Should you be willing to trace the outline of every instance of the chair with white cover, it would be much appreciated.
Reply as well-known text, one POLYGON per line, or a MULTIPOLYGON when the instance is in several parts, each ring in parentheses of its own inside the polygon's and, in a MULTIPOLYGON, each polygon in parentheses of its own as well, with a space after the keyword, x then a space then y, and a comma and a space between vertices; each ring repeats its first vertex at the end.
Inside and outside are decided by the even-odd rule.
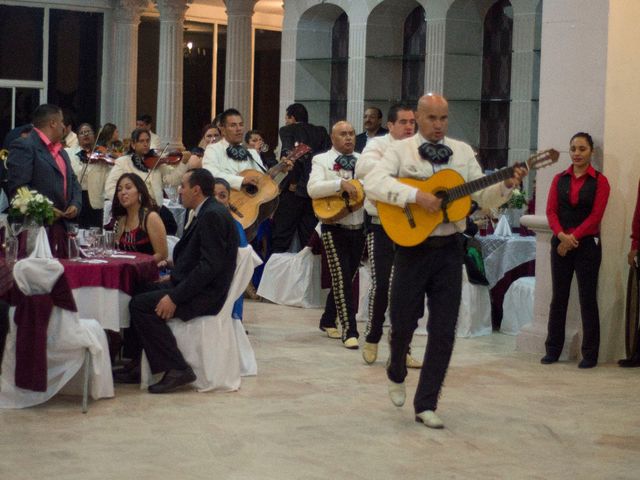
POLYGON ((311 247, 307 246, 297 253, 286 253, 272 254, 264 268, 262 278, 256 294, 276 304, 306 308, 323 308, 329 291, 321 289, 321 256, 313 254, 311 247))
MULTIPOLYGON (((16 351, 16 342, 17 328, 14 321, 10 321, 10 330, 7 336, 4 355, 2 359, 2 375, 0 379, 0 408, 25 408, 46 402, 64 388, 63 393, 78 393, 78 386, 83 395, 83 413, 87 412, 87 398, 89 391, 93 399, 113 397, 114 393, 110 359, 106 335, 97 320, 80 319, 77 313, 53 305, 47 328, 46 352, 47 366, 47 380, 46 391, 33 391, 20 388, 15 385, 16 351), (79 373, 84 364, 84 375, 83 386, 78 381, 79 373)), ((64 270, 60 262, 52 258, 44 228, 39 231, 35 254, 45 258, 30 257, 16 263, 13 270, 16 285, 24 295, 43 295, 51 292, 64 270)), ((9 317, 13 320, 15 308, 11 308, 9 317)))
MULTIPOLYGON (((234 391, 239 389, 242 376, 257 375, 257 364, 254 353, 241 321, 232 318, 233 304, 244 291, 253 274, 254 269, 263 262, 250 246, 238 248, 236 268, 228 294, 223 306, 218 314, 198 317, 186 322, 176 318, 170 320, 168 324, 176 339, 178 347, 197 377, 193 385, 200 393, 215 390, 226 391, 234 391)), ((152 374, 146 357, 143 353, 141 388, 145 388, 152 383, 152 374)))
POLYGON ((517 335, 524 326, 533 322, 533 315, 535 295, 535 277, 522 277, 513 282, 506 292, 503 302, 503 316, 500 329, 500 332, 509 335, 517 335))
MULTIPOLYGON (((487 286, 472 284, 468 279, 466 268, 463 267, 462 290, 456 333, 456 337, 461 337, 465 338, 489 335, 492 333, 491 309, 489 290, 487 286)), ((425 296, 425 314, 419 321, 419 325, 414 334, 421 335, 426 335, 426 326, 428 314, 427 300, 425 296)))
POLYGON ((169 259, 173 259, 173 252, 176 245, 179 242, 180 238, 176 236, 167 235, 168 256, 169 259))

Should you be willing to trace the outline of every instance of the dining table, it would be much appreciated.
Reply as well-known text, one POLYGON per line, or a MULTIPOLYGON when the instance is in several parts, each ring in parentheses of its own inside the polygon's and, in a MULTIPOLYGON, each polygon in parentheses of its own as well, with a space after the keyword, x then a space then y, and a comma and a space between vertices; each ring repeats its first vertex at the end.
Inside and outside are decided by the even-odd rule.
POLYGON ((129 326, 130 320, 128 306, 131 298, 143 284, 159 280, 159 271, 154 257, 150 255, 131 252, 117 252, 110 255, 98 256, 76 259, 60 259, 79 312, 80 318, 94 318, 101 324, 104 329, 118 331, 129 326))

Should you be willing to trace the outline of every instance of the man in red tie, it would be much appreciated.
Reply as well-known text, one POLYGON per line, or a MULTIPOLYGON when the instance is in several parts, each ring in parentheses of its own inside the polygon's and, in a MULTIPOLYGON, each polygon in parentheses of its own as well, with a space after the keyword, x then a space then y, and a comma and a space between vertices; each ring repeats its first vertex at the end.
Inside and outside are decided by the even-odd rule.
POLYGON ((81 187, 71 166, 70 160, 61 143, 64 133, 63 113, 57 105, 43 104, 38 107, 33 114, 32 123, 34 128, 27 137, 15 140, 11 145, 7 163, 8 175, 7 180, 9 196, 11 199, 20 187, 25 186, 42 194, 53 202, 56 224, 52 231, 62 230, 66 221, 76 218, 82 206, 81 187))

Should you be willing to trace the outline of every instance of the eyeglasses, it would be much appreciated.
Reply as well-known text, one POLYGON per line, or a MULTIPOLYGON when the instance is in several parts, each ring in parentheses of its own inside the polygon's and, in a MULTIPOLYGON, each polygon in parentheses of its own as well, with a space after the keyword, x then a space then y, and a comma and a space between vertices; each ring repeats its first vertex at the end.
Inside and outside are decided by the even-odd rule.
POLYGON ((94 134, 95 133, 91 130, 83 130, 78 132, 78 136, 89 136, 94 134))

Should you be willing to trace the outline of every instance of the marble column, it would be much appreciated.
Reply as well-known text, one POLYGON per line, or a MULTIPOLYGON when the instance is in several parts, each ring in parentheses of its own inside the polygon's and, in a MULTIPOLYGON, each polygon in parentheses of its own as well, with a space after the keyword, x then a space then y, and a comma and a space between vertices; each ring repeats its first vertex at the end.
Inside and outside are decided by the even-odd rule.
POLYGON ((224 102, 225 108, 236 108, 242 114, 247 127, 251 125, 252 119, 252 92, 251 88, 252 80, 252 17, 256 0, 225 0, 228 21, 227 34, 225 84, 225 91, 224 102))
MULTIPOLYGON (((549 308, 551 299, 550 250, 550 232, 545 214, 547 196, 552 179, 558 172, 567 168, 570 163, 568 148, 570 137, 578 131, 590 131, 597 145, 602 145, 604 130, 605 92, 607 72, 607 62, 609 1, 595 2, 583 2, 579 0, 567 0, 563 2, 545 2, 543 11, 541 37, 540 91, 538 133, 538 149, 555 148, 561 152, 560 161, 552 166, 536 172, 536 211, 538 215, 521 217, 521 223, 536 231, 536 281, 534 319, 532 323, 522 328, 516 340, 516 350, 544 355, 549 308), (585 59, 589 59, 589 72, 586 76, 582 71, 585 59)), ((579 356, 580 319, 577 289, 574 280, 568 311, 563 359, 579 356)), ((606 294, 608 279, 603 278, 601 269, 598 299, 606 294)), ((594 162, 597 168, 602 168, 602 157, 596 153, 594 162)), ((606 318, 601 308, 601 326, 608 322, 620 320, 606 318)), ((607 256, 607 241, 603 240, 603 257, 607 256)), ((601 349, 601 361, 609 358, 609 354, 601 349)))
POLYGON ((525 161, 533 149, 531 144, 532 122, 537 106, 533 101, 537 94, 534 81, 534 75, 539 54, 535 52, 536 40, 536 11, 539 0, 512 0, 513 14, 511 81, 511 98, 509 122, 509 164, 525 161))
POLYGON ((125 132, 129 132, 135 127, 137 86, 138 29, 141 15, 147 5, 147 0, 115 0, 114 7, 113 24, 114 28, 112 56, 112 77, 113 87, 110 93, 110 100, 112 107, 111 118, 106 121, 115 123, 124 136, 125 132))
POLYGON ((160 15, 160 29, 158 75, 158 85, 156 129, 163 146, 169 142, 169 149, 183 149, 182 138, 183 114, 183 66, 184 62, 183 43, 183 29, 185 14, 188 7, 188 0, 157 0, 156 5, 160 15))
POLYGON ((279 116, 278 120, 281 126, 284 124, 284 117, 288 106, 294 102, 295 96, 296 63, 297 31, 297 25, 299 18, 299 13, 295 10, 295 6, 289 7, 290 1, 286 5, 283 23, 281 55, 280 86, 280 101, 279 116))
POLYGON ((432 92, 442 94, 444 91, 444 77, 446 34, 446 26, 447 12, 452 0, 434 0, 436 1, 421 2, 425 11, 427 25, 426 30, 426 45, 425 66, 424 93, 432 92))
POLYGON ((362 123, 362 116, 364 109, 365 77, 366 53, 366 33, 367 27, 366 18, 364 20, 352 19, 349 26, 349 53, 347 95, 347 119, 354 127, 358 132, 362 123))

